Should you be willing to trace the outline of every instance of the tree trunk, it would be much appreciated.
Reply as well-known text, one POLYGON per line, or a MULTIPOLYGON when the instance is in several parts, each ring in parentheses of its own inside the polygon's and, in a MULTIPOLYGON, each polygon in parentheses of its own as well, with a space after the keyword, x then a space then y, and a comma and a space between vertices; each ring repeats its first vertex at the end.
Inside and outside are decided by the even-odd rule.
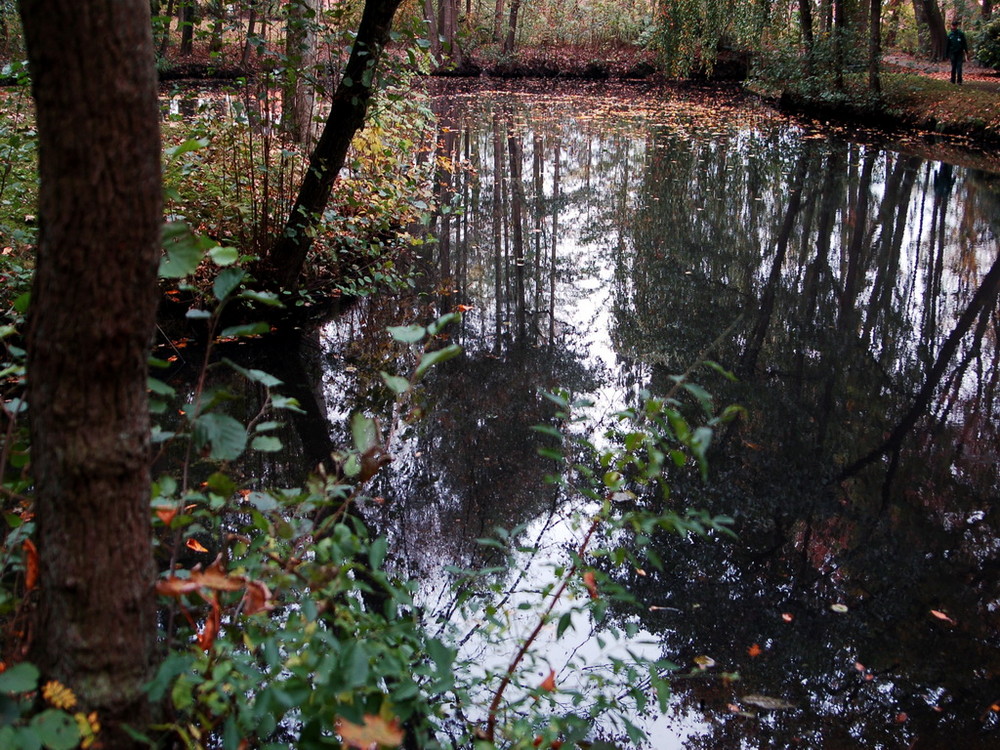
POLYGON ((992 16, 992 12, 993 0, 982 0, 981 7, 981 16, 984 21, 990 20, 992 16))
POLYGON ((149 716, 143 685, 149 678, 156 629, 150 523, 149 422, 146 386, 149 343, 155 328, 156 274, 162 224, 159 119, 149 0, 20 0, 36 108, 39 151, 39 239, 28 334, 28 376, 37 540, 40 556, 40 590, 29 655, 47 679, 60 680, 76 693, 84 710, 99 712, 104 748, 139 747, 122 729, 124 722, 142 730, 149 716))
POLYGON ((521 0, 511 0, 508 31, 504 41, 503 50, 504 54, 511 54, 514 49, 516 37, 518 16, 521 0))
POLYGON ((812 11, 812 0, 799 0, 799 18, 803 44, 807 55, 811 54, 813 48, 814 38, 812 11))
POLYGON ((424 15, 427 26, 428 39, 430 44, 430 49, 434 62, 434 66, 442 65, 442 49, 440 33, 438 27, 438 15, 435 7, 434 0, 424 0, 424 15))
POLYGON ((493 31, 493 41, 496 43, 500 43, 502 39, 502 25, 504 4, 504 0, 496 0, 495 2, 493 31))
POLYGON ((181 0, 178 10, 178 19, 181 32, 181 36, 180 55, 191 55, 193 52, 193 41, 197 10, 196 0, 181 0))
POLYGON ((292 0, 288 6, 286 37, 286 69, 282 105, 282 127, 290 138, 298 143, 309 145, 312 141, 312 119, 315 87, 311 79, 316 65, 316 10, 317 0, 292 0))
POLYGON ((283 232, 272 247, 267 259, 267 268, 263 269, 265 282, 287 289, 295 287, 312 243, 312 235, 328 202, 335 181, 344 163, 353 136, 363 125, 372 94, 377 65, 390 34, 392 19, 402 0, 366 0, 360 25, 346 68, 331 102, 331 110, 317 144, 310 158, 310 164, 283 232))
POLYGON ((869 23, 868 77, 870 90, 875 93, 881 93, 880 67, 882 50, 881 43, 881 8, 882 0, 871 0, 870 6, 869 23))
POLYGON ((947 35, 943 15, 935 0, 912 0, 920 47, 923 53, 932 59, 943 59, 945 54, 947 35))

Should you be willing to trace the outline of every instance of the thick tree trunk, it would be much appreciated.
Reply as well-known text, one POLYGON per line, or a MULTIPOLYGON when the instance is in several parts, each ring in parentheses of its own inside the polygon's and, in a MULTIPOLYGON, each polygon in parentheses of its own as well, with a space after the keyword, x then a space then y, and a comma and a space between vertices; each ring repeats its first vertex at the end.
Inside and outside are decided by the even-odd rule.
POLYGON ((149 677, 156 628, 150 526, 149 423, 146 388, 148 347, 155 327, 156 273, 162 224, 159 119, 149 0, 20 0, 35 97, 39 146, 39 241, 28 336, 28 375, 37 539, 41 562, 39 604, 35 617, 30 655, 47 679, 58 679, 75 691, 85 709, 99 712, 104 748, 129 748, 136 745, 122 729, 123 722, 142 728, 149 715, 142 685, 149 677))
POLYGON ((353 136, 362 127, 372 95, 376 70, 382 52, 389 39, 392 20, 401 0, 366 0, 361 22, 346 68, 331 103, 331 110, 317 144, 310 158, 310 164, 283 232, 272 248, 267 260, 267 268, 263 269, 265 282, 287 289, 295 287, 312 243, 312 235, 327 204, 335 181, 344 163, 353 136))
POLYGON ((434 60, 434 64, 438 65, 442 64, 442 51, 441 38, 438 26, 438 17, 435 6, 434 0, 424 0, 424 17, 427 24, 428 41, 430 42, 430 50, 434 60))
POLYGON ((932 59, 943 59, 945 54, 947 35, 943 15, 936 0, 912 0, 918 35, 918 40, 922 51, 932 59))

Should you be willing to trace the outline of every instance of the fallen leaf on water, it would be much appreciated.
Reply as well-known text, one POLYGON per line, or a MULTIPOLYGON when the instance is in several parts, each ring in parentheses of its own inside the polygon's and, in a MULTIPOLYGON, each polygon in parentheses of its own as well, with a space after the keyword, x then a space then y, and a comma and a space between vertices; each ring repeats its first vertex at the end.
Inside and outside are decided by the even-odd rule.
POLYGON ((830 606, 831 610, 837 613, 846 613, 850 610, 847 606, 841 603, 835 603, 830 606))
POLYGON ((796 708, 795 704, 780 698, 756 694, 752 694, 741 697, 742 702, 767 710, 787 710, 796 708))
POLYGON ((793 621, 794 617, 791 613, 783 613, 781 616, 782 620, 787 623, 791 623, 793 621))
POLYGON ((694 657, 693 661, 698 668, 702 670, 705 670, 715 666, 716 662, 712 657, 705 655, 701 655, 694 657))
POLYGON ((747 650, 748 655, 752 658, 755 658, 760 655, 763 651, 762 647, 757 643, 753 643, 747 650))
POLYGON ((908 719, 908 714, 904 712, 899 712, 895 719, 896 723, 901 723, 899 724, 905 723, 908 719))
POLYGON ((937 610, 930 610, 930 612, 934 617, 947 623, 951 625, 957 625, 956 621, 944 612, 937 610))
POLYGON ((376 715, 366 714, 363 718, 363 724, 360 725, 338 718, 335 729, 340 736, 344 745, 355 750, 368 750, 373 746, 397 747, 402 744, 405 734, 396 719, 388 720, 376 715))

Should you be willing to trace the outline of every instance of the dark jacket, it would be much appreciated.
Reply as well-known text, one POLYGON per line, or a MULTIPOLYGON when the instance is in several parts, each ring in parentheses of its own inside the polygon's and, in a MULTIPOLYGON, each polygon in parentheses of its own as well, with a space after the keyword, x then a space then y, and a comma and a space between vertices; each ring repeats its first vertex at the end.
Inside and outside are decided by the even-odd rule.
POLYGON ((962 30, 958 29, 952 29, 947 37, 946 56, 950 59, 960 59, 964 57, 968 50, 968 45, 966 36, 962 30))

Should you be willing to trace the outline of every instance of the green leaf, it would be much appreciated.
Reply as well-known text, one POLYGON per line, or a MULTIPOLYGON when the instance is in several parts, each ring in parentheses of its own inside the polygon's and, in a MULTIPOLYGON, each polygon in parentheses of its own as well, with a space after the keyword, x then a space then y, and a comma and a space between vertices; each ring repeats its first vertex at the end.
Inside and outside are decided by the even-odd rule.
POLYGON ((162 247, 166 254, 161 260, 158 273, 161 278, 181 278, 194 273, 204 256, 205 249, 199 239, 185 222, 178 221, 165 224, 162 230, 162 247))
POLYGON ((383 371, 379 373, 385 383, 396 395, 400 395, 410 390, 410 384, 407 379, 399 376, 391 375, 383 371))
POLYGON ((244 290, 238 296, 242 299, 246 299, 260 303, 268 306, 280 308, 284 307, 284 305, 275 293, 269 292, 263 292, 251 290, 244 290))
POLYGON ((148 377, 147 380, 147 387, 149 391, 156 394, 166 396, 170 396, 175 394, 175 390, 170 386, 156 378, 148 377))
POLYGON ((351 427, 354 446, 359 452, 363 453, 369 449, 379 444, 378 433, 374 420, 365 416, 360 412, 356 412, 352 417, 351 427))
POLYGON ((441 349, 425 353, 422 358, 415 372, 415 377, 419 378, 423 376, 429 368, 458 356, 462 351, 461 346, 453 344, 441 349))
POLYGON ((37 715, 31 720, 31 727, 35 729, 44 746, 50 750, 71 750, 79 744, 81 737, 76 721, 65 711, 49 709, 37 715))
POLYGON ((223 246, 217 246, 208 251, 209 256, 218 266, 227 266, 231 265, 237 261, 239 257, 239 253, 237 249, 223 246))
POLYGON ((29 307, 31 296, 30 292, 25 292, 14 299, 13 306, 16 312, 22 314, 26 313, 29 307))
POLYGON ((288 397, 272 394, 271 402, 272 407, 276 409, 282 409, 304 414, 306 413, 301 407, 297 399, 292 397, 288 397))
POLYGON ((259 383, 269 388, 282 385, 283 381, 261 370, 244 368, 227 358, 223 358, 223 363, 227 365, 248 380, 259 383))
POLYGON ((164 152, 167 157, 174 157, 201 149, 209 144, 209 140, 205 137, 200 139, 189 139, 176 146, 165 149, 164 152))
POLYGON ((461 314, 457 312, 453 312, 442 316, 433 322, 426 328, 429 335, 436 335, 448 325, 452 323, 456 323, 461 321, 461 314))
POLYGON ((424 326, 412 325, 410 326, 393 326, 386 328, 393 339, 401 343, 415 343, 423 339, 427 332, 424 326))
POLYGON ((369 550, 369 563, 372 570, 378 570, 384 561, 386 555, 388 542, 386 536, 380 536, 373 541, 369 550))
POLYGON ((21 662, 0 673, 0 693, 16 693, 32 691, 37 688, 40 673, 34 665, 26 662, 21 662))
POLYGON ((245 277, 245 273, 242 269, 236 268, 223 268, 216 277, 213 284, 213 293, 216 299, 221 302, 227 298, 239 285, 245 277))
POLYGON ((219 333, 219 338, 223 339, 266 334, 270 331, 270 327, 267 323, 261 322, 232 326, 225 329, 219 333))
POLYGON ((200 450, 209 449, 208 458, 215 460, 233 460, 241 455, 246 446, 247 435, 244 427, 238 421, 227 415, 215 413, 210 413, 199 416, 194 422, 193 437, 195 447, 200 450))
POLYGON ((557 639, 560 638, 567 629, 572 626, 572 612, 565 612, 559 619, 557 627, 557 639))
POLYGON ((254 437, 251 443, 251 448, 258 451, 274 453, 282 450, 283 446, 279 438, 271 436, 266 436, 261 435, 254 437))

